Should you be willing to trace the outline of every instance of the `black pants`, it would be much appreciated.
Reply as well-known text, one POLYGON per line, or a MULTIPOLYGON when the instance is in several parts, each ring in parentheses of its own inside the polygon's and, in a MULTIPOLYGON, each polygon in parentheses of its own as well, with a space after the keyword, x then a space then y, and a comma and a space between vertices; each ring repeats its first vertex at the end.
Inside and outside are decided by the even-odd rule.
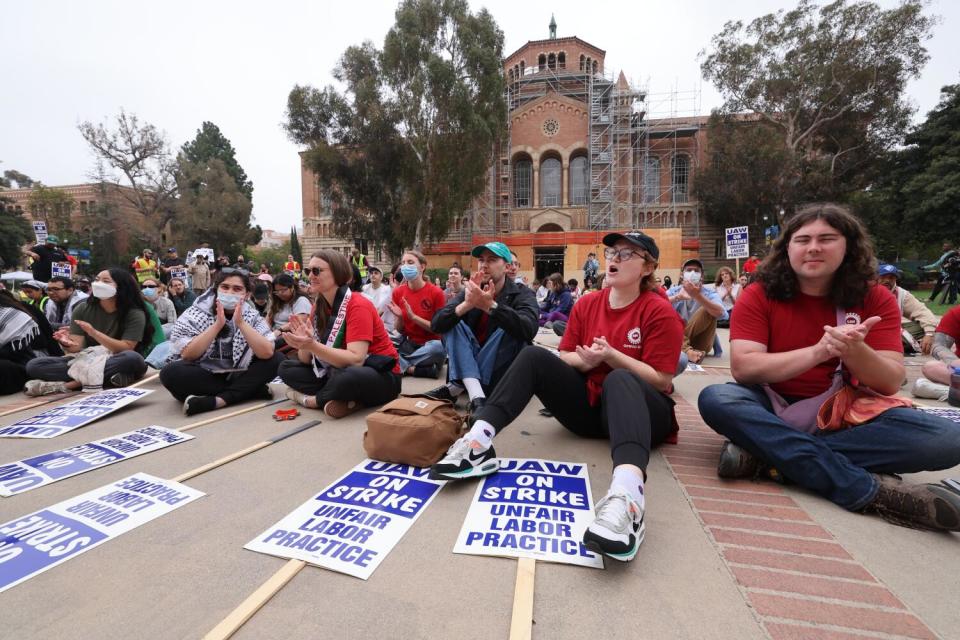
POLYGON ((10 360, 0 359, 0 395, 5 395, 15 393, 21 391, 26 383, 29 379, 24 365, 10 360))
POLYGON ((219 396, 228 406, 251 398, 265 385, 276 377, 279 364, 283 361, 283 356, 275 352, 271 358, 262 360, 254 357, 246 371, 229 374, 214 374, 204 369, 196 362, 184 360, 176 360, 165 365, 160 372, 160 382, 177 400, 184 401, 188 395, 211 396, 219 396))
MULTIPOLYGON (((147 365, 142 356, 137 352, 128 350, 112 354, 105 362, 103 374, 103 389, 115 388, 110 379, 116 374, 129 375, 135 380, 141 379, 147 371, 147 365)), ((46 356, 33 359, 26 366, 27 374, 30 379, 67 382, 71 381, 68 371, 71 362, 67 357, 53 356, 46 356)))
POLYGON ((371 367, 363 366, 352 366, 340 369, 331 368, 326 377, 318 379, 314 373, 311 365, 288 359, 279 366, 279 374, 284 383, 296 391, 310 395, 315 395, 318 407, 322 408, 329 400, 355 401, 366 407, 382 405, 396 398, 401 390, 401 376, 388 371, 380 372, 371 367))
POLYGON ((600 407, 591 407, 588 402, 586 376, 547 350, 533 347, 522 350, 477 415, 478 419, 486 420, 499 432, 516 418, 535 394, 565 428, 581 437, 610 439, 613 465, 631 464, 645 470, 649 461, 650 449, 667 438, 672 431, 674 401, 628 370, 615 369, 604 378, 600 407))

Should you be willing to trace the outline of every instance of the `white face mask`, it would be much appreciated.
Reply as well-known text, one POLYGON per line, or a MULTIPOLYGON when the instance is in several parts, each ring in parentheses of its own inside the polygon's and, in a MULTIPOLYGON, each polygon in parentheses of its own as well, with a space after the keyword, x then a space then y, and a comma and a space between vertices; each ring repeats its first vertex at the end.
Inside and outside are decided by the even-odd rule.
POLYGON ((697 271, 684 271, 683 276, 684 280, 692 284, 699 284, 701 280, 702 274, 697 271))
POLYGON ((100 282, 94 282, 91 286, 92 295, 99 299, 109 299, 116 296, 117 290, 115 286, 100 282))

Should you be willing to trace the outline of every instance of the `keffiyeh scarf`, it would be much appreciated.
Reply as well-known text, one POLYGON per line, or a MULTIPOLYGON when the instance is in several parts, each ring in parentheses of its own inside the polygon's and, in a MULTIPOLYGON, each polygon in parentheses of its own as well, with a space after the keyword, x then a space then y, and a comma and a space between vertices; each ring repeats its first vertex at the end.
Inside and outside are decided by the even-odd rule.
MULTIPOLYGON (((315 304, 311 319, 315 340, 331 348, 345 348, 346 321, 348 304, 353 292, 345 285, 338 288, 334 301, 331 318, 328 319, 324 335, 319 335, 316 326, 315 316, 317 308, 315 304)), ((326 376, 331 365, 321 360, 314 354, 313 359, 313 370, 318 379, 326 376)))
MULTIPOLYGON (((217 294, 215 289, 210 289, 204 293, 179 317, 174 325, 169 339, 171 343, 171 359, 179 359, 182 351, 192 340, 215 323, 216 317, 216 302, 217 294)), ((235 368, 246 369, 254 356, 241 331, 237 330, 233 334, 232 363, 235 368)), ((243 302, 242 314, 245 321, 264 336, 264 330, 269 331, 260 315, 247 303, 243 302)), ((202 359, 209 358, 217 341, 216 337, 211 343, 202 359)), ((229 325, 232 312, 226 312, 229 325)))
POLYGON ((13 307, 0 307, 0 348, 8 347, 12 352, 20 352, 28 348, 40 333, 39 325, 28 314, 13 307))

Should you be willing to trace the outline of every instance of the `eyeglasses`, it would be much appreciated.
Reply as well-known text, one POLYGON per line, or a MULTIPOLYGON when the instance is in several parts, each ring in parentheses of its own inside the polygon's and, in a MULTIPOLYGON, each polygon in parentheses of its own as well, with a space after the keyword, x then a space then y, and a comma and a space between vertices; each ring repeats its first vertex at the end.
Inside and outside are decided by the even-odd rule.
POLYGON ((309 275, 318 276, 323 272, 327 270, 319 267, 309 267, 305 268, 304 272, 309 275))
POLYGON ((621 262, 630 260, 637 256, 643 257, 643 254, 627 247, 619 250, 612 248, 606 248, 604 251, 604 255, 607 260, 611 261, 618 256, 621 262))
POLYGON ((153 284, 145 283, 141 285, 141 289, 155 288, 159 288, 157 284, 153 284))
POLYGON ((66 289, 63 287, 51 287, 47 286, 47 292, 54 292, 63 291, 66 289))
POLYGON ((250 273, 247 269, 228 267, 224 267, 221 269, 221 273, 226 274, 236 274, 240 275, 244 277, 249 277, 250 273))

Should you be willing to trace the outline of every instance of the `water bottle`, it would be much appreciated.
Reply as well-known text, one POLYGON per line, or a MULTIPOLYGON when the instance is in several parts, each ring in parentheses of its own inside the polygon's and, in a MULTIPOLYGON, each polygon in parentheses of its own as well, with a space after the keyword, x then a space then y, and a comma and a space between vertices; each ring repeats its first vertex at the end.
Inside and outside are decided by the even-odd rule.
POLYGON ((952 366, 951 371, 950 386, 948 396, 948 403, 953 406, 960 407, 960 366, 952 366))

